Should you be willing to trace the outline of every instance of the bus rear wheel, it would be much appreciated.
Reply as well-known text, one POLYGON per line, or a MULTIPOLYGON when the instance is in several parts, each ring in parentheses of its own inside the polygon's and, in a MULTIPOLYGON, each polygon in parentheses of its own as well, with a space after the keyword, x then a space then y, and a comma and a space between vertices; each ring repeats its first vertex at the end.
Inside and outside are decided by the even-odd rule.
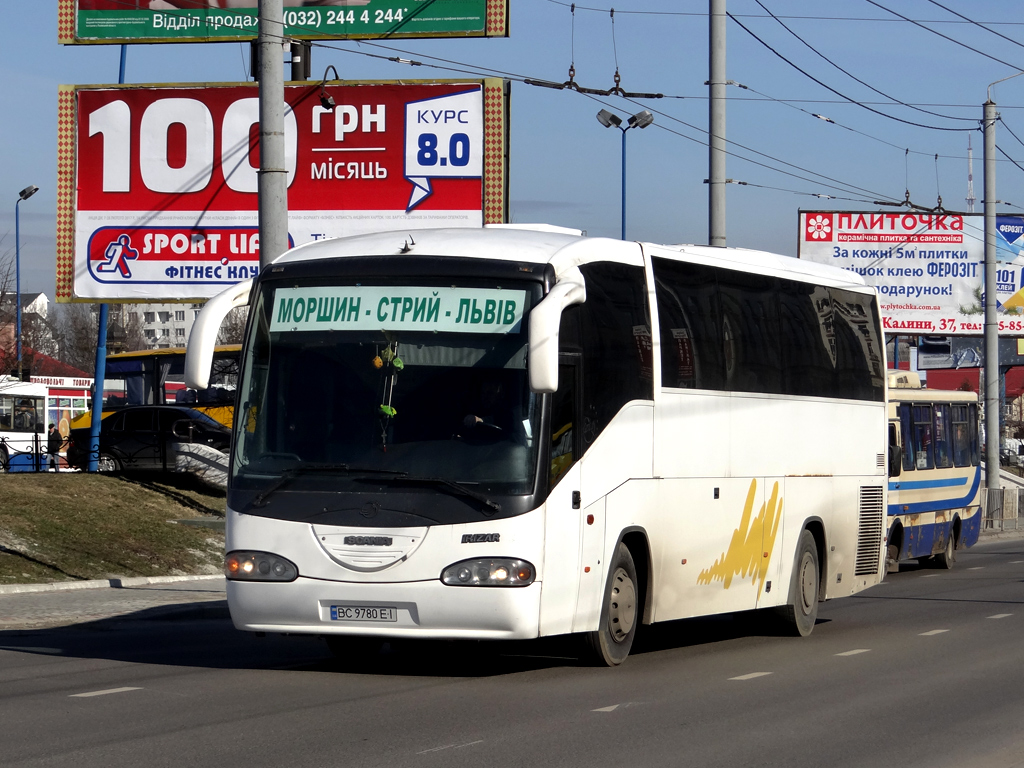
POLYGON ((820 571, 817 547, 813 536, 809 531, 803 530, 798 544, 794 570, 791 582, 788 604, 780 607, 779 612, 787 631, 797 636, 809 636, 816 622, 820 579, 820 571))
POLYGON ((589 656, 597 665, 616 666, 622 663, 629 654, 635 635, 638 622, 638 592, 635 565, 630 551, 624 544, 620 543, 609 569, 610 574, 607 585, 598 630, 585 634, 585 641, 589 656))
POLYGON ((952 569, 955 558, 956 538, 954 529, 951 528, 948 535, 944 551, 933 556, 932 561, 935 567, 942 569, 952 569))

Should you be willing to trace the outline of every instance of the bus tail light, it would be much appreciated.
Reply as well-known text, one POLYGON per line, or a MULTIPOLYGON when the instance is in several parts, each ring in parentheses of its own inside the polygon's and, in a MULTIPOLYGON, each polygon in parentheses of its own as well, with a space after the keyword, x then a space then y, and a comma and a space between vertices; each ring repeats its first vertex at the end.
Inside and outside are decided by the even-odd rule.
POLYGON ((535 568, 529 563, 520 559, 494 558, 465 560, 447 567, 441 574, 441 579, 444 584, 454 586, 483 586, 516 587, 527 586, 535 580, 535 568))
POLYGON ((270 553, 255 551, 232 551, 225 556, 225 575, 229 580, 248 581, 272 581, 287 582, 294 581, 298 576, 297 567, 287 559, 270 553))

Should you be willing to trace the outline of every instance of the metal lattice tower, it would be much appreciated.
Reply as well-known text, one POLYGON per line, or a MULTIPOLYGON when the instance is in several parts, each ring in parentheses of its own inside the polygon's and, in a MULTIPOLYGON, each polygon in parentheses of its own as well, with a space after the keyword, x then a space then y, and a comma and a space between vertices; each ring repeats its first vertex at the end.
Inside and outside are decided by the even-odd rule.
POLYGON ((968 213, 974 213, 974 208, 976 200, 973 184, 973 154, 971 144, 971 135, 968 133, 968 183, 966 200, 968 213))

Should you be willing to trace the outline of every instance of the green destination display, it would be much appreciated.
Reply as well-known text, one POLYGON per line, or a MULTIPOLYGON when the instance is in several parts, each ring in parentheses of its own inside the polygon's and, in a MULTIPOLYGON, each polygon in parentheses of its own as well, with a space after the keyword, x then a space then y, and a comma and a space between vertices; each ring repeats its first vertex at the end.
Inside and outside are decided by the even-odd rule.
POLYGON ((270 332, 323 331, 412 331, 513 334, 520 330, 527 294, 518 290, 393 286, 319 286, 307 288, 283 288, 276 290, 270 332))
MULTIPOLYGON (((348 0, 344 2, 316 4, 295 0, 284 0, 285 37, 299 39, 473 36, 507 36, 508 0, 348 0)), ((74 11, 74 34, 69 36, 63 26, 59 31, 60 43, 70 43, 147 41, 151 42, 226 41, 255 38, 258 30, 257 10, 255 4, 236 0, 168 0, 158 3, 136 0, 114 3, 91 0, 60 0, 62 16, 74 11)))

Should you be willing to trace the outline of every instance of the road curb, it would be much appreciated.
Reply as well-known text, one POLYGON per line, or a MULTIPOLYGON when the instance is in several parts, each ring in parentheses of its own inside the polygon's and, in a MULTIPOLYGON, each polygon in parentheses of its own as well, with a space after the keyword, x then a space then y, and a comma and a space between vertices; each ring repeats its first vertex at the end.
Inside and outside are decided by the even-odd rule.
POLYGON ((38 584, 26 584, 4 585, 0 586, 0 595, 53 592, 71 590, 110 588, 122 588, 158 584, 224 579, 223 574, 209 575, 140 577, 134 577, 38 584))

